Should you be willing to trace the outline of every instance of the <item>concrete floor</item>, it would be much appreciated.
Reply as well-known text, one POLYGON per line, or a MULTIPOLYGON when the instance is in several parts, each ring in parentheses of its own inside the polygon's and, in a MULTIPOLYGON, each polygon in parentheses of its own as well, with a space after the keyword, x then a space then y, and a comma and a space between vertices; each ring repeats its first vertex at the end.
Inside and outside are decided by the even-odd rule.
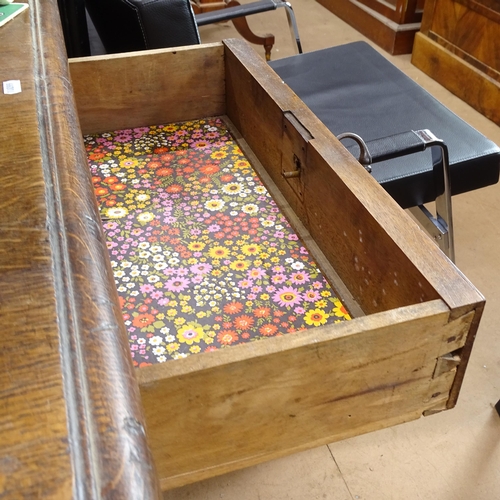
MULTIPOLYGON (((500 498, 500 418, 492 407, 500 397, 500 337, 497 332, 500 321, 500 266, 499 262, 500 236, 500 184, 485 189, 454 197, 457 265, 485 296, 487 303, 458 404, 455 409, 412 422, 321 447, 174 490, 165 494, 165 499, 218 500, 314 500, 387 500, 391 499, 478 500, 500 498)), ((305 52, 352 41, 366 39, 313 0, 292 0, 297 18, 305 52)), ((442 102, 496 143, 500 144, 500 128, 482 116, 411 65, 409 55, 392 57, 381 51, 388 58, 442 102)), ((274 60, 294 53, 283 9, 274 12, 253 16, 248 22, 257 33, 273 33, 277 40, 273 53, 274 60)), ((202 40, 207 42, 238 36, 230 24, 202 27, 202 40)), ((262 48, 256 46, 256 50, 263 54, 262 48)))

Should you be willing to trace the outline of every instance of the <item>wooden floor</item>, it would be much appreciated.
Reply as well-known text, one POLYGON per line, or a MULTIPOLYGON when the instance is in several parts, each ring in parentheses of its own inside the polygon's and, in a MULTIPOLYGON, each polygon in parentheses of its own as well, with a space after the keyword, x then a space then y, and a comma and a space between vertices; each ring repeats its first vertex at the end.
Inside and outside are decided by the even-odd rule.
MULTIPOLYGON (((409 423, 318 448, 244 470, 188 486, 165 494, 165 499, 216 500, 314 500, 415 500, 419 499, 448 500, 478 500, 500 498, 500 418, 492 407, 500 397, 500 257, 500 185, 454 197, 457 265, 486 297, 487 304, 459 401, 455 409, 409 423)), ((365 38, 312 0, 292 0, 297 17, 304 50, 309 51, 365 38)), ((411 65, 409 55, 392 57, 385 54, 392 61, 442 102, 492 140, 500 144, 500 129, 411 65)), ((278 40, 271 56, 275 59, 294 54, 284 9, 273 12, 254 16, 249 23, 257 33, 273 33, 278 40)), ((235 36, 235 31, 228 23, 202 28, 202 39, 207 42, 235 36)), ((255 47, 263 55, 263 48, 255 47)))

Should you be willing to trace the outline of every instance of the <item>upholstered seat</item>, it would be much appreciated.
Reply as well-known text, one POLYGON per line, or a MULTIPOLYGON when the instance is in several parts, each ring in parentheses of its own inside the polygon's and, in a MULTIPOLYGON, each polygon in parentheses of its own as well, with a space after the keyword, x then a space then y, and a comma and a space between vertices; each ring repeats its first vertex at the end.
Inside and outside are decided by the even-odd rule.
MULTIPOLYGON (((410 130, 429 129, 448 146, 451 180, 451 194, 455 195, 494 184, 499 180, 500 148, 454 114, 365 42, 356 42, 274 61, 269 64, 335 135, 346 132, 354 132, 367 141, 410 130)), ((443 190, 442 173, 434 174, 430 150, 420 153, 378 163, 372 167, 372 174, 377 180, 403 208, 414 207, 434 200, 443 190)), ((358 146, 354 143, 349 148, 357 158, 358 146)))

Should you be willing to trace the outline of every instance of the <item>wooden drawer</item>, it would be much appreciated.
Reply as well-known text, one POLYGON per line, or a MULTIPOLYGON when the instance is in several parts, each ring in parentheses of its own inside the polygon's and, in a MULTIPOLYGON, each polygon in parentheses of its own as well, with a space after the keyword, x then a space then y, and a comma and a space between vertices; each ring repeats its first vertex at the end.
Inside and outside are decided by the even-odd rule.
POLYGON ((262 178, 276 198, 313 254, 347 297, 351 296, 361 309, 351 322, 315 328, 295 334, 188 357, 136 370, 152 450, 162 488, 170 488, 300 450, 408 420, 454 405, 483 299, 361 166, 351 158, 316 118, 244 42, 230 40, 220 44, 105 57, 71 60, 70 69, 81 127, 84 134, 222 115, 229 117, 257 165, 263 169, 262 178), (296 170, 296 158, 300 158, 300 177, 285 179, 283 172, 296 170))
POLYGON ((3 47, 13 57, 1 68, 3 80, 20 78, 23 92, 15 96, 2 95, 4 128, 10 132, 0 151, 7 188, 1 214, 0 293, 5 329, 2 335, 4 360, 2 425, 11 430, 1 450, 14 467, 0 482, 5 494, 67 498, 76 493, 83 497, 151 498, 159 496, 158 482, 167 489, 312 447, 407 421, 455 406, 485 299, 258 56, 244 42, 232 40, 217 44, 71 61, 69 74, 55 1, 30 3, 30 14, 2 27, 3 47), (358 306, 353 320, 133 370, 125 330, 81 134, 215 116, 224 115, 232 122, 248 155, 322 268, 346 300, 358 306), (286 179, 282 174, 299 166, 300 177, 286 179), (9 349, 12 336, 17 338, 16 350, 9 349))

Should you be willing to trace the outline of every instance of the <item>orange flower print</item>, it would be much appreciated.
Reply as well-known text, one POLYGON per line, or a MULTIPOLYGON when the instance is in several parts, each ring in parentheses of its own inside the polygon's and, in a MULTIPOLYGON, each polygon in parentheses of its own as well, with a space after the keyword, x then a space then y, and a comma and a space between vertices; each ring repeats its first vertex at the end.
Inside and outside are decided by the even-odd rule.
POLYGON ((220 169, 216 164, 208 164, 200 168, 200 171, 204 174, 213 174, 217 173, 220 169))
MULTIPOLYGON (((161 167, 156 170, 155 175, 162 177, 164 177, 172 175, 173 171, 173 169, 165 167, 161 167)), ((171 192, 175 192, 173 191, 168 191, 171 192)))
POLYGON ((252 317, 245 315, 241 315, 243 316, 236 317, 234 320, 234 324, 235 328, 242 330, 246 330, 252 327, 254 321, 252 317))
POLYGON ((141 328, 147 327, 155 321, 155 317, 151 314, 138 314, 134 319, 132 324, 136 327, 141 328))
POLYGON ((179 193, 183 191, 183 187, 181 185, 177 184, 173 184, 169 186, 168 186, 166 190, 169 193, 179 193))
POLYGON ((253 310, 254 314, 254 315, 259 318, 263 318, 271 316, 270 315, 270 308, 268 307, 259 307, 253 310))
POLYGON ((244 305, 239 302, 234 301, 229 303, 224 306, 223 311, 228 314, 236 314, 242 311, 244 305))
POLYGON ((261 326, 259 330, 260 333, 265 336, 270 336, 274 335, 277 331, 278 329, 275 325, 271 324, 266 324, 262 326, 261 326))
POLYGON ((224 345, 229 345, 237 341, 238 339, 238 335, 235 331, 231 330, 222 330, 217 336, 217 341, 224 345))

